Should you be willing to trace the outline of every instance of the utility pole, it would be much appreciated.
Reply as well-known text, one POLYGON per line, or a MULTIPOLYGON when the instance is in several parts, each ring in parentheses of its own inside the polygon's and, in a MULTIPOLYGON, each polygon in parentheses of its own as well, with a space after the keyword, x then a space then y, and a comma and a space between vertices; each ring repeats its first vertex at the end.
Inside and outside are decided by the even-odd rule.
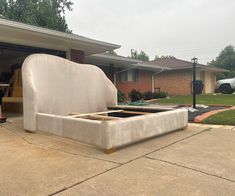
POLYGON ((198 59, 194 57, 194 58, 191 59, 193 66, 192 70, 193 78, 193 108, 196 109, 196 64, 198 63, 198 59))

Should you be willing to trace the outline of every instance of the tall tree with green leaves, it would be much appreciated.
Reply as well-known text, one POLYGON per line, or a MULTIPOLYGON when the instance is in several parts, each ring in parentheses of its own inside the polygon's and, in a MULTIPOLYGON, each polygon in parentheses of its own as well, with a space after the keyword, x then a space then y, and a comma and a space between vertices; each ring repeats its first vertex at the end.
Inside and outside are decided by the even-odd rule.
POLYGON ((224 48, 216 58, 216 59, 211 61, 208 65, 214 66, 226 69, 231 71, 225 73, 221 73, 217 74, 217 80, 228 78, 232 78, 235 77, 235 50, 233 46, 232 45, 228 45, 228 46, 224 48))
POLYGON ((71 0, 0 0, 0 17, 3 18, 20 22, 47 28, 65 32, 71 33, 71 30, 69 30, 65 17, 65 11, 67 10, 71 11, 73 4, 71 0))
POLYGON ((140 52, 139 54, 137 50, 132 50, 131 53, 131 58, 132 58, 144 61, 149 61, 149 57, 144 51, 140 51, 140 52))
POLYGON ((233 46, 232 45, 228 45, 230 46, 225 47, 216 58, 216 59, 211 61, 209 64, 210 65, 226 69, 230 70, 234 70, 235 72, 235 50, 233 46))

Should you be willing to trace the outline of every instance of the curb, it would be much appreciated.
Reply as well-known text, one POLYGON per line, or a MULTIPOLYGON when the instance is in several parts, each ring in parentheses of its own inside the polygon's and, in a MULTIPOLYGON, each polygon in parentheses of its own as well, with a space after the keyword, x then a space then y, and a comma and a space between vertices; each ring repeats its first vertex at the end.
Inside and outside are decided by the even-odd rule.
POLYGON ((194 122, 196 123, 200 123, 205 119, 209 117, 218 113, 230 110, 234 110, 235 108, 235 106, 232 107, 224 109, 215 110, 205 113, 194 118, 194 122))
MULTIPOLYGON (((210 104, 206 106, 210 106, 219 107, 224 107, 229 108, 234 107, 234 105, 230 105, 216 104, 210 104)), ((184 107, 189 107, 193 105, 191 104, 181 104, 177 106, 184 107)))

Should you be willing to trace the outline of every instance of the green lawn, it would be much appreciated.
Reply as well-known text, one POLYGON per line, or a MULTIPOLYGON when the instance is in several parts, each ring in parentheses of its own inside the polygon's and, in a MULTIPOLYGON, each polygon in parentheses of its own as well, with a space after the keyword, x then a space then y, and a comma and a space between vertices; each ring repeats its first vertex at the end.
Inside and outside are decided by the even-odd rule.
MULTIPOLYGON (((214 94, 210 94, 208 95, 197 95, 197 104, 201 104, 208 105, 212 104, 225 105, 235 105, 235 94, 224 95, 220 94, 212 95, 214 94)), ((161 99, 153 102, 153 103, 170 104, 192 104, 192 96, 173 96, 169 98, 171 99, 161 99)))
POLYGON ((210 124, 227 125, 235 125, 235 110, 227 110, 229 111, 225 111, 214 115, 204 120, 202 123, 210 124))

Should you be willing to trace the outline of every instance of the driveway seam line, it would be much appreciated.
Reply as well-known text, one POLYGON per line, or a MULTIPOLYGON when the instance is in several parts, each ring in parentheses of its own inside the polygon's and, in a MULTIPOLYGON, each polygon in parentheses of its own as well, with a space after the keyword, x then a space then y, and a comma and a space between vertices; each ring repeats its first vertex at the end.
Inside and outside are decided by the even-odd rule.
MULTIPOLYGON (((84 157, 89 158, 95 159, 108 162, 116 164, 121 164, 123 163, 108 160, 104 159, 97 158, 97 157, 82 155, 83 154, 72 153, 65 151, 54 148, 51 147, 38 144, 36 144, 27 140, 28 139, 16 133, 9 128, 4 126, 5 125, 0 125, 0 127, 4 128, 8 131, 12 133, 27 143, 27 144, 42 148, 46 148, 54 150, 60 152, 72 155, 84 157)), ((59 141, 61 141, 57 139, 57 138, 54 140, 59 141)), ((63 142, 67 144, 69 143, 65 142, 63 142)))
POLYGON ((48 195, 48 196, 52 196, 65 191, 81 184, 94 178, 106 173, 122 166, 122 164, 120 165, 118 165, 112 168, 106 170, 102 172, 90 177, 79 182, 73 184, 69 186, 65 187, 64 188, 57 191, 48 195))
POLYGON ((145 154, 144 156, 143 154, 143 157, 153 153, 169 147, 178 143, 185 140, 190 139, 190 138, 198 135, 205 132, 210 131, 213 129, 211 128, 205 128, 207 129, 203 129, 203 130, 199 132, 186 137, 175 141, 176 142, 173 142, 167 145, 154 150, 150 152, 145 154))
POLYGON ((25 142, 30 145, 32 145, 39 148, 44 148, 45 150, 45 148, 53 150, 61 153, 66 154, 77 156, 84 157, 90 159, 95 159, 101 161, 103 161, 111 163, 120 165, 121 163, 113 161, 102 159, 90 156, 83 155, 74 153, 72 153, 58 149, 47 146, 36 144, 32 142, 30 142, 27 140, 28 139, 18 134, 6 127, 0 125, 1 127, 6 129, 8 131, 15 135, 21 139, 25 142))
POLYGON ((147 156, 144 157, 151 160, 153 160, 169 164, 169 165, 173 165, 179 167, 190 170, 200 173, 213 177, 225 180, 230 182, 235 183, 235 180, 230 180, 232 179, 227 178, 214 174, 209 173, 204 171, 202 171, 198 169, 196 169, 183 165, 168 161, 164 160, 151 157, 147 156))

